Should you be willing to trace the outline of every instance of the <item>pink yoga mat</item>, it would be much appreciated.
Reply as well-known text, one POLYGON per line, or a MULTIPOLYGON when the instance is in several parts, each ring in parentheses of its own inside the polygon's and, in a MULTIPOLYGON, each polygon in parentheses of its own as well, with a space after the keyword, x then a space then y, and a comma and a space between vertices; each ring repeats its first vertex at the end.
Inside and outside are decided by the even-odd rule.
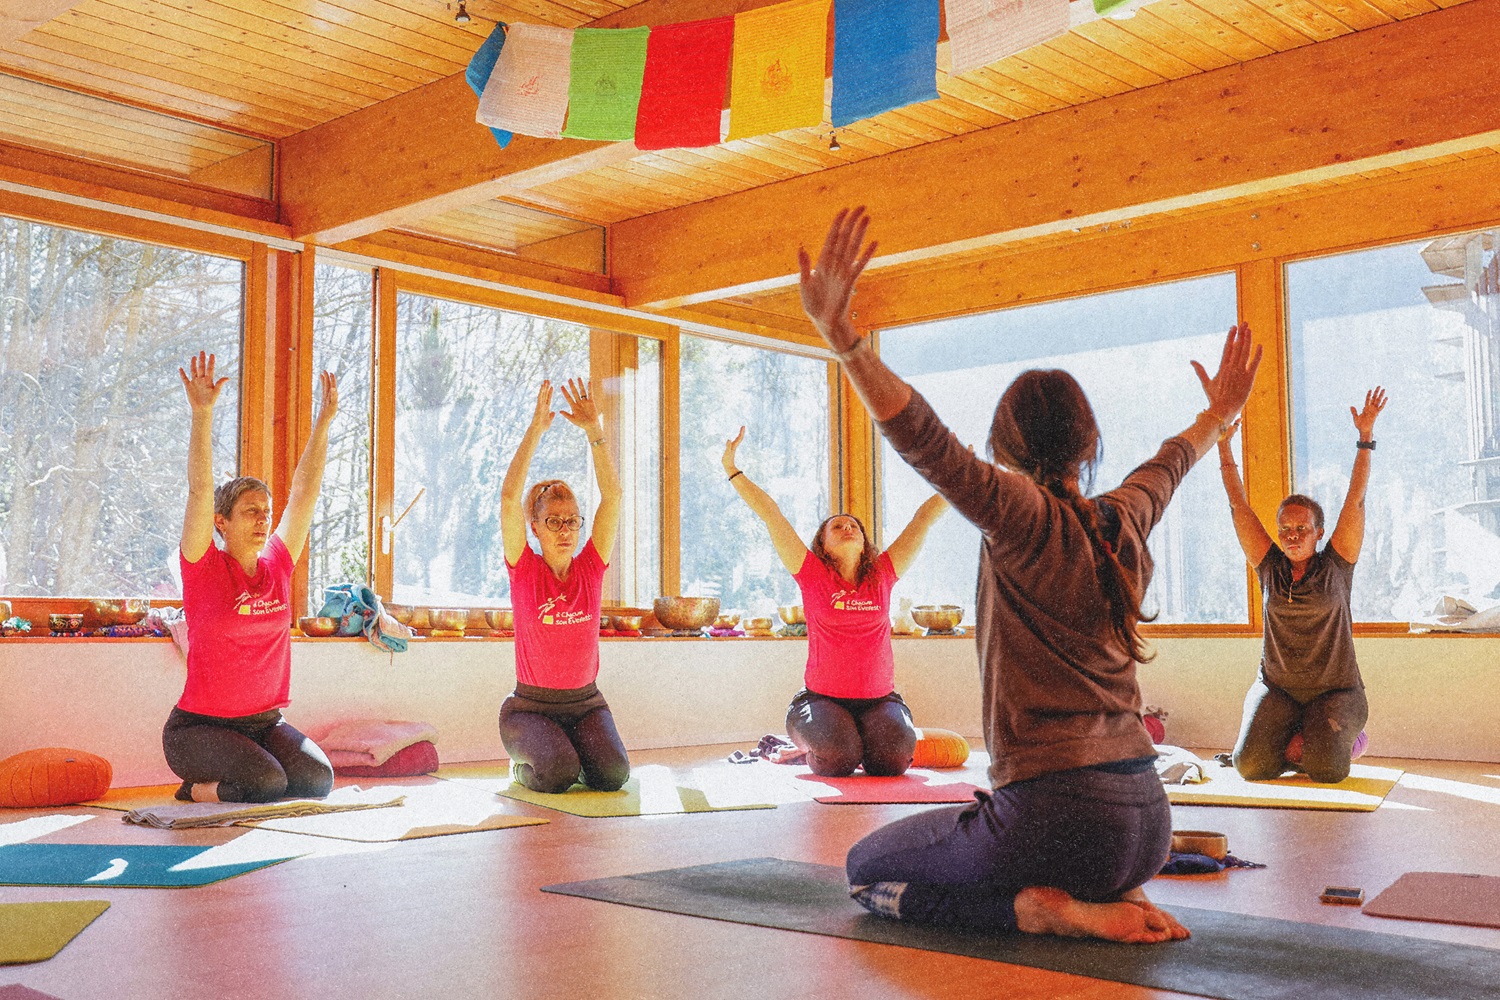
POLYGON ((1500 877, 1446 872, 1409 872, 1363 906, 1363 913, 1377 916, 1500 928, 1500 877))
POLYGON ((828 785, 838 790, 839 794, 817 797, 816 801, 827 804, 870 804, 943 803, 961 804, 971 802, 980 787, 969 783, 929 784, 929 776, 916 771, 897 777, 873 777, 861 775, 839 778, 823 777, 812 774, 798 775, 802 779, 828 785))

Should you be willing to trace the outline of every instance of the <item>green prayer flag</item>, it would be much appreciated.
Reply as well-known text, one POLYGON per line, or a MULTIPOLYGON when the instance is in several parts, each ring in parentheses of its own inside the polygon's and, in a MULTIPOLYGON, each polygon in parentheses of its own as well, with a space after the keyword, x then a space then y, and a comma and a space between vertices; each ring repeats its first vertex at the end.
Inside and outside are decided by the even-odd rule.
POLYGON ((577 29, 574 34, 570 66, 569 105, 564 137, 613 141, 629 140, 634 137, 650 28, 641 27, 626 29, 577 29))
POLYGON ((1119 7, 1129 1, 1127 0, 1093 0, 1093 4, 1096 14, 1102 16, 1119 7))

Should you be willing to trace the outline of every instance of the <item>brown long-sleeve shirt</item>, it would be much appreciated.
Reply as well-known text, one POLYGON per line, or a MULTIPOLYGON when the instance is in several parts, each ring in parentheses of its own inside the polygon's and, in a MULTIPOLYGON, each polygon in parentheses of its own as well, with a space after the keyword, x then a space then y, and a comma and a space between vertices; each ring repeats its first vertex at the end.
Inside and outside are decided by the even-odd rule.
MULTIPOLYGON (((879 427, 898 453, 982 533, 976 608, 976 634, 983 693, 983 724, 994 788, 1050 772, 1151 755, 1154 751, 1140 718, 1141 701, 1133 659, 1115 639, 1089 536, 1076 511, 1027 477, 1003 470, 973 454, 942 423, 926 401, 914 392, 910 404, 879 427)), ((1177 436, 1164 442, 1157 455, 1133 471, 1120 486, 1099 498, 1119 516, 1119 534, 1114 544, 1122 565, 1146 587, 1154 567, 1145 540, 1196 457, 1188 441, 1177 436)))

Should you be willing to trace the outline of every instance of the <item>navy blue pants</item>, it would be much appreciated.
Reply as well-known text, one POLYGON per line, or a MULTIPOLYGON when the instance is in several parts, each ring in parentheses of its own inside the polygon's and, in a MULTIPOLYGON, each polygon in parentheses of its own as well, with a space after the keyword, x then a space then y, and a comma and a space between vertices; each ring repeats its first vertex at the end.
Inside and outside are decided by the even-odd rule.
POLYGON ((904 920, 987 931, 1015 930, 1014 898, 1021 889, 1034 886, 1054 886, 1085 902, 1112 902, 1156 875, 1167 859, 1171 837, 1171 815, 1166 795, 1154 769, 1125 774, 1087 768, 1054 773, 977 795, 969 806, 928 810, 887 825, 857 842, 848 853, 847 872, 853 897, 878 915, 904 920))

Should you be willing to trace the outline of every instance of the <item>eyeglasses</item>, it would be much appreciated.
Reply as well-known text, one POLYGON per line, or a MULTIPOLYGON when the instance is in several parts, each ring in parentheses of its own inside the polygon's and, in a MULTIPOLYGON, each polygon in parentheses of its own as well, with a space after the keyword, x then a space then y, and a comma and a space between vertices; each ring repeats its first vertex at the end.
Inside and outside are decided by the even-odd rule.
POLYGON ((1298 538, 1315 533, 1316 529, 1312 526, 1298 525, 1296 526, 1278 526, 1277 531, 1278 536, 1284 538, 1298 538))
POLYGON ((541 521, 550 531, 559 532, 565 529, 580 531, 587 521, 581 516, 576 515, 565 518, 554 516, 547 516, 541 521))

